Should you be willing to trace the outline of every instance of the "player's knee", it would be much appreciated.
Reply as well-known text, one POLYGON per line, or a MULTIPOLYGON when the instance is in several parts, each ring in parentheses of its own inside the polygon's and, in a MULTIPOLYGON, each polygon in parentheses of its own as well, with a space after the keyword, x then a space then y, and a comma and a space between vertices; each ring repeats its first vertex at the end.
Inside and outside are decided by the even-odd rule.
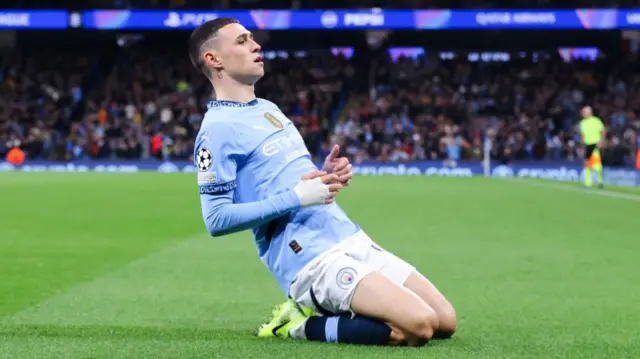
POLYGON ((424 326, 415 331, 411 336, 407 336, 406 342, 408 346, 417 347, 426 345, 433 337, 435 333, 434 329, 429 325, 424 325, 424 326))
POLYGON ((407 338, 402 331, 396 329, 392 327, 391 334, 390 332, 388 344, 392 346, 396 346, 405 345, 407 342, 407 338))
POLYGON ((438 313, 439 325, 437 330, 434 334, 434 337, 440 339, 447 339, 453 336, 457 329, 457 316, 455 310, 450 304, 446 309, 442 310, 438 313))
POLYGON ((431 310, 426 310, 415 316, 411 324, 410 335, 411 339, 408 341, 409 345, 416 346, 423 345, 430 341, 434 336, 435 332, 439 325, 439 319, 436 313, 431 310))

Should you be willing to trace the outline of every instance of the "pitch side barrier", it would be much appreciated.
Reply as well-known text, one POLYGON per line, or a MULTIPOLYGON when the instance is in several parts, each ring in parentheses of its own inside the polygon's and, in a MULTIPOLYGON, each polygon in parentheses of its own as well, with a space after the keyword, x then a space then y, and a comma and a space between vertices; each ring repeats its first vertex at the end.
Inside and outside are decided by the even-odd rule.
MULTIPOLYGON (((568 161, 550 161, 520 162, 509 165, 494 164, 487 166, 480 162, 460 162, 453 166, 447 165, 440 161, 423 161, 396 163, 371 162, 353 164, 353 175, 372 176, 421 176, 454 177, 488 176, 502 178, 532 178, 561 181, 578 182, 583 180, 583 171, 581 163, 568 161)), ((0 172, 67 172, 71 173, 86 172, 131 173, 142 172, 175 173, 194 173, 198 171, 192 163, 184 161, 94 161, 55 162, 49 161, 30 161, 20 166, 16 166, 6 162, 0 162, 0 172)), ((604 175, 606 184, 610 185, 635 187, 640 185, 640 172, 632 168, 605 168, 604 175)))

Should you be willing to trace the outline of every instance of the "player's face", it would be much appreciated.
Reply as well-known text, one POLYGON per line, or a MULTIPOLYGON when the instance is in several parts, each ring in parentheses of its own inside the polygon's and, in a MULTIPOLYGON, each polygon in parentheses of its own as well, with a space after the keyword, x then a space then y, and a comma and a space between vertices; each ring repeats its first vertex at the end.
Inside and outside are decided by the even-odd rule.
POLYGON ((253 84, 259 80, 264 74, 264 64, 261 57, 258 52, 261 48, 259 44, 253 39, 253 35, 241 24, 235 23, 224 27, 219 32, 219 54, 222 65, 226 73, 242 83, 253 84))

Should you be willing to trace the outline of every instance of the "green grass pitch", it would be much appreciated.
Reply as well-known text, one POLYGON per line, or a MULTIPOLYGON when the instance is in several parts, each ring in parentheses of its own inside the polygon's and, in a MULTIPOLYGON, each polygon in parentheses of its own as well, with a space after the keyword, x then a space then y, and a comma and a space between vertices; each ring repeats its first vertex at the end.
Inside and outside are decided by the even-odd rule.
POLYGON ((259 260, 248 232, 221 238, 208 238, 202 222, 195 179, 193 174, 0 173, 0 358, 178 358, 403 358, 640 358, 640 227, 640 196, 624 198, 601 196, 578 190, 524 181, 477 178, 392 177, 356 177, 352 186, 341 192, 338 202, 378 243, 417 266, 451 299, 459 314, 459 331, 451 341, 436 341, 424 348, 374 348, 253 338, 251 331, 268 317, 272 306, 285 299, 259 260))

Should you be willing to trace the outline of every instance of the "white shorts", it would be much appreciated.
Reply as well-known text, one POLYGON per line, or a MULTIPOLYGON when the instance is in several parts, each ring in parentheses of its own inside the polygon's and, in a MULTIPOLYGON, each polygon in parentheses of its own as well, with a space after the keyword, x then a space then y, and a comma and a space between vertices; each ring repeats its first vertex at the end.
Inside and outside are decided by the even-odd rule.
POLYGON ((370 239, 365 232, 360 231, 328 250, 302 268, 291 284, 289 293, 290 297, 300 304, 313 309, 319 314, 327 316, 351 311, 351 302, 356 286, 363 277, 372 272, 378 272, 386 276, 401 287, 415 268, 400 258, 384 250, 370 239))

